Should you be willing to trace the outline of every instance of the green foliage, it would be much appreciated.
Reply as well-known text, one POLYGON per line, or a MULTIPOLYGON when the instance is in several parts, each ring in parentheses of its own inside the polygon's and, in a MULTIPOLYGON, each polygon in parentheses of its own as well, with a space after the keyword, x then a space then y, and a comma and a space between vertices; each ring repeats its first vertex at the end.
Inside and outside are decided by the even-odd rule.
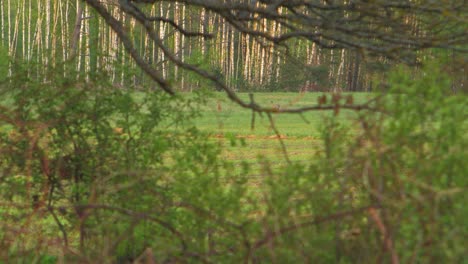
POLYGON ((4 81, 7 78, 8 74, 8 69, 10 61, 10 58, 8 54, 8 50, 0 43, 0 81, 4 81))
MULTIPOLYGON (((362 116, 360 123, 363 128, 352 147, 348 160, 349 166, 345 170, 353 180, 354 185, 368 194, 366 199, 380 208, 380 218, 393 245, 384 246, 389 258, 392 251, 403 262, 414 260, 421 262, 461 262, 463 258, 466 230, 463 223, 467 216, 467 212, 462 205, 466 200, 464 190, 468 183, 465 176, 468 171, 466 160, 467 137, 466 106, 468 102, 465 96, 448 95, 446 91, 450 84, 450 78, 442 73, 437 65, 430 65, 410 76, 407 69, 401 68, 391 74, 389 78, 391 95, 381 102, 386 114, 362 116)), ((377 227, 378 219, 373 218, 377 227)), ((373 237, 368 237, 369 242, 373 237)))
MULTIPOLYGON (((394 115, 385 122, 383 134, 384 144, 391 147, 384 154, 393 158, 386 171, 393 165, 402 169, 396 173, 386 175, 387 184, 403 189, 407 197, 393 194, 388 196, 386 204, 399 207, 393 213, 402 219, 400 223, 401 231, 396 233, 405 243, 401 245, 402 249, 409 247, 413 249, 412 253, 425 262, 445 262, 449 260, 461 263, 464 252, 463 246, 467 233, 462 224, 468 215, 468 211, 461 206, 467 200, 464 191, 468 183, 465 177, 468 171, 466 163, 468 142, 467 134, 468 128, 467 118, 468 112, 466 108, 468 101, 466 96, 450 96, 447 91, 451 84, 451 79, 441 71, 437 64, 430 64, 411 79, 402 68, 391 76, 390 81, 394 84, 392 88, 397 94, 393 96, 388 108, 394 115)), ((402 251, 404 257, 410 260, 410 253, 402 251)))
MULTIPOLYGON (((263 156, 251 161, 246 155, 242 161, 224 160, 222 145, 193 126, 202 110, 206 110, 206 94, 197 93, 188 97, 172 97, 153 91, 132 91, 114 87, 106 81, 107 77, 98 73, 92 81, 79 79, 72 72, 62 73, 55 70, 36 80, 25 70, 14 69, 17 74, 0 85, 0 194, 0 259, 10 262, 54 263, 62 257, 68 262, 123 262, 132 261, 237 263, 241 262, 312 263, 371 263, 397 259, 401 262, 455 263, 463 261, 466 232, 464 221, 468 216, 465 207, 467 143, 466 97, 450 95, 446 88, 450 81, 435 64, 409 76, 403 67, 389 76, 390 94, 374 101, 377 112, 363 111, 352 116, 339 111, 324 116, 319 129, 320 141, 310 145, 312 149, 306 160, 276 161, 263 156), (343 116, 353 120, 345 123, 343 116)), ((249 141, 236 138, 236 133, 226 133, 225 142, 238 149, 251 147, 249 141)))
MULTIPOLYGON (((325 65, 307 65, 301 62, 300 63, 300 58, 291 57, 286 59, 286 61, 284 65, 279 72, 279 76, 278 80, 274 80, 269 83, 262 89, 256 89, 262 91, 273 91, 277 92, 282 91, 296 92, 301 90, 307 83, 313 83, 325 91, 325 88, 331 87, 328 79, 329 67, 325 65)), ((318 90, 313 91, 318 93, 318 90)))
MULTIPOLYGON (((212 54, 204 54, 199 50, 194 50, 189 57, 186 58, 185 62, 196 66, 201 70, 212 73, 216 75, 216 77, 222 77, 221 69, 217 65, 213 65, 212 60, 212 54)), ((186 78, 185 80, 188 87, 181 87, 187 90, 191 90, 189 91, 200 89, 205 89, 209 87, 213 87, 213 82, 191 71, 188 71, 183 73, 186 78)), ((215 86, 212 90, 218 89, 215 86)))
MULTIPOLYGON (((46 81, 33 79, 26 70, 15 69, 18 74, 1 85, 1 107, 6 110, 1 116, 0 144, 2 181, 0 185, 2 197, 13 204, 1 213, 0 218, 8 223, 6 214, 25 212, 34 216, 46 214, 45 218, 34 223, 39 235, 48 239, 57 238, 73 247, 78 246, 76 236, 80 237, 80 248, 91 254, 99 254, 103 248, 94 247, 95 239, 105 232, 111 234, 135 227, 135 234, 128 234, 137 240, 127 240, 132 247, 131 251, 119 252, 124 255, 144 249, 141 235, 142 225, 147 226, 151 230, 155 228, 153 224, 139 224, 146 219, 138 213, 127 216, 130 221, 108 226, 105 219, 115 217, 115 213, 94 213, 92 207, 102 203, 119 209, 108 211, 123 210, 145 211, 158 205, 167 206, 166 202, 182 198, 171 194, 178 185, 172 182, 184 184, 186 179, 179 179, 171 175, 193 177, 202 174, 209 178, 211 174, 199 168, 206 165, 208 170, 214 170, 218 165, 216 158, 216 148, 207 143, 186 121, 196 116, 198 104, 204 99, 196 95, 188 99, 147 91, 140 93, 115 88, 106 81, 106 76, 98 76, 92 81, 77 79, 73 73, 67 73, 66 77, 55 71, 51 71, 46 81), (16 202, 33 205, 26 209, 13 208, 16 202), (153 197, 153 191, 161 195, 153 197), (56 233, 51 238, 46 235, 56 233), (137 221, 134 227, 131 221, 137 221)), ((10 236, 12 231, 7 224, 2 227, 2 234, 10 236)), ((30 228, 32 224, 26 219, 17 224, 30 228)), ((24 236, 31 239, 32 234, 25 231, 24 236)), ((12 254, 20 249, 10 248, 12 254)), ((115 248, 121 249, 122 245, 116 244, 115 248)))

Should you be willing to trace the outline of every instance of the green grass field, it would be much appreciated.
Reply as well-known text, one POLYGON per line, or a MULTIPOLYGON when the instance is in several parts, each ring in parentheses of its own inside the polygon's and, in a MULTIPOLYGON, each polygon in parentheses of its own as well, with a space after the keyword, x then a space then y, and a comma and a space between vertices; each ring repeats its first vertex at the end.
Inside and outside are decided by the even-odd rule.
MULTIPOLYGON (((252 112, 237 105, 221 94, 215 94, 215 98, 209 100, 206 106, 203 110, 202 117, 197 119, 196 124, 200 130, 216 134, 229 134, 236 135, 266 137, 274 135, 274 134, 267 116, 256 116, 254 130, 251 129, 251 124, 252 112)), ((317 137, 319 134, 319 128, 324 116, 329 116, 333 114, 332 111, 312 111, 303 114, 302 116, 298 114, 274 114, 274 118, 275 124, 281 134, 287 137, 317 137)), ((258 93, 253 96, 258 104, 265 106, 288 108, 295 108, 316 105, 318 98, 322 93, 307 93, 303 94, 295 93, 258 93)), ((355 103, 364 102, 373 96, 373 94, 365 93, 353 93, 355 103)), ((351 112, 347 111, 342 111, 337 117, 342 121, 346 121, 350 119, 351 112)), ((239 93, 240 98, 247 100, 249 94, 243 93, 239 93)))
MULTIPOLYGON (((195 124, 200 130, 211 134, 213 139, 223 146, 223 157, 228 160, 238 161, 243 160, 248 160, 255 164, 257 157, 265 157, 279 165, 286 162, 281 145, 266 115, 260 116, 256 114, 255 129, 251 129, 252 112, 239 106, 232 102, 220 92, 214 98, 209 100, 207 104, 203 109, 202 116, 195 120, 195 124)), ((310 111, 302 115, 296 114, 273 114, 273 120, 281 135, 289 157, 292 161, 304 161, 312 157, 313 153, 319 150, 320 128, 325 117, 333 115, 333 111, 310 111)), ((321 93, 258 93, 253 96, 257 103, 266 106, 279 106, 283 108, 294 108, 315 105, 321 93)), ((374 94, 364 93, 353 93, 354 101, 358 103, 368 101, 374 94)), ((350 122, 354 113, 350 111, 341 111, 337 117, 342 122, 350 122)), ((241 98, 247 100, 248 93, 239 93, 241 98)))

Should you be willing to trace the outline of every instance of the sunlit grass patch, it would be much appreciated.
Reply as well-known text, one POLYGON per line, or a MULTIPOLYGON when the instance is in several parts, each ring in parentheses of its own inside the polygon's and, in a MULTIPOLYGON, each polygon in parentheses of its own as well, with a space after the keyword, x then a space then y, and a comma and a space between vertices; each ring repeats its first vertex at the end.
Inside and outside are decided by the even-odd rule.
MULTIPOLYGON (((216 134, 255 135, 271 136, 275 134, 266 115, 255 114, 255 121, 252 128, 252 111, 242 108, 225 97, 224 94, 215 94, 202 109, 202 115, 194 121, 196 125, 202 131, 216 134)), ((334 115, 333 111, 309 111, 301 115, 297 114, 274 114, 273 118, 275 125, 282 135, 289 137, 315 137, 319 136, 319 129, 324 117, 334 115)), ((329 99, 331 94, 315 93, 256 93, 254 96, 256 102, 262 106, 271 107, 277 107, 281 109, 292 108, 298 108, 308 106, 317 105, 319 96, 326 95, 329 99)), ((364 103, 376 94, 364 93, 352 93, 354 103, 364 103)), ((338 116, 338 119, 343 122, 347 122, 355 113, 343 109, 338 116)), ((239 95, 243 100, 248 100, 248 93, 240 93, 239 95)))

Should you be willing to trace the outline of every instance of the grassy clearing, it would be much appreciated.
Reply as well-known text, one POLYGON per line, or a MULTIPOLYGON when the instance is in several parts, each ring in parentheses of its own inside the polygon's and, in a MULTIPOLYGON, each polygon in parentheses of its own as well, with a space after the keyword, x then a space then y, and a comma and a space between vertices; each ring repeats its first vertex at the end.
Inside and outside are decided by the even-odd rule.
MULTIPOLYGON (((273 131, 267 117, 257 115, 254 130, 251 129, 251 121, 252 115, 251 111, 242 108, 227 99, 224 94, 216 94, 215 98, 211 99, 203 110, 203 115, 196 120, 197 127, 203 131, 216 134, 268 136, 275 135, 273 131)), ((334 114, 330 111, 313 111, 302 114, 275 114, 274 117, 275 124, 281 134, 287 137, 315 137, 319 136, 319 128, 324 116, 334 114)), ((317 104, 318 97, 324 95, 321 93, 307 93, 303 94, 295 93, 258 93, 253 96, 258 104, 268 106, 286 108, 294 108, 314 105, 317 104)), ((358 103, 372 98, 372 94, 366 93, 353 93, 354 101, 358 103)), ((338 117, 343 121, 349 120, 351 112, 347 111, 342 111, 338 117)), ((240 93, 239 96, 247 101, 248 93, 240 93)))
MULTIPOLYGON (((267 116, 256 116, 255 128, 251 130, 251 121, 252 115, 251 111, 242 108, 230 101, 222 94, 215 94, 214 98, 208 101, 207 105, 203 109, 202 116, 195 121, 196 126, 201 130, 213 135, 213 139, 223 146, 223 158, 234 161, 247 160, 255 163, 258 157, 265 157, 279 165, 285 162, 284 155, 279 141, 276 137, 267 116)), ((304 161, 310 158, 319 148, 320 127, 325 116, 333 115, 332 111, 312 111, 306 113, 302 116, 298 114, 274 114, 275 125, 283 137, 283 141, 287 149, 289 158, 293 161, 304 161)), ((323 93, 258 93, 253 96, 258 103, 267 106, 287 108, 308 106, 316 104, 319 96, 323 93)), ((353 93, 354 101, 358 103, 372 98, 372 94, 366 93, 353 93)), ((341 122, 348 122, 354 113, 349 111, 343 111, 337 116, 341 122)), ((239 93, 240 97, 247 100, 248 93, 239 93)))

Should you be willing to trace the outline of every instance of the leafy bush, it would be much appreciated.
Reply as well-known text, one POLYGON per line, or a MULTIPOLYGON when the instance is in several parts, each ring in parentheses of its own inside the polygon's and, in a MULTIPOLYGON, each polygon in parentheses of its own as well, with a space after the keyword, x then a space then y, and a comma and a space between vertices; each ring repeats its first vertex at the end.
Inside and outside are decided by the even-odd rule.
POLYGON ((439 72, 438 67, 430 67, 410 76, 404 68, 390 75, 391 93, 372 102, 379 111, 369 111, 358 114, 353 125, 343 125, 330 116, 323 120, 321 147, 312 154, 308 162, 290 162, 283 166, 276 166, 262 157, 258 161, 262 176, 253 178, 254 169, 247 162, 235 163, 221 160, 220 148, 189 124, 205 97, 202 93, 187 98, 171 97, 153 91, 137 92, 112 87, 103 76, 94 80, 82 80, 52 69, 49 75, 34 80, 25 71, 0 85, 0 192, 2 202, 0 206, 0 256, 4 261, 51 262, 63 258, 70 262, 121 262, 133 261, 234 263, 245 262, 287 263, 302 262, 334 263, 415 262, 455 263, 463 261, 466 230, 464 223, 468 213, 465 208, 467 142, 466 97, 445 94, 450 79, 439 72), (41 260, 33 256, 46 256, 41 260))
MULTIPOLYGON (((217 150, 186 121, 196 115, 198 106, 204 97, 195 95, 189 99, 168 96, 162 93, 148 91, 140 93, 113 87, 106 81, 106 76, 91 81, 76 79, 72 73, 63 74, 54 69, 47 77, 36 79, 31 78, 27 70, 15 69, 18 74, 1 85, 0 143, 1 189, 3 203, 0 216, 2 220, 1 232, 6 256, 22 256, 35 249, 40 251, 57 250, 57 244, 72 249, 78 248, 85 255, 102 254, 102 257, 118 255, 128 255, 144 246, 145 238, 140 236, 143 225, 148 230, 154 229, 156 224, 145 223, 151 210, 164 211, 173 200, 182 198, 172 194, 178 183, 186 189, 185 182, 190 179, 178 180, 177 176, 196 177, 199 173, 211 177, 210 171, 217 166, 216 156, 217 150), (122 251, 125 246, 118 244, 125 240, 131 247, 130 251, 122 251), (138 238, 128 240, 124 233, 129 231, 128 236, 138 238)), ((171 231, 158 230, 154 235, 171 231)), ((170 239, 165 246, 176 243, 170 239)))
POLYGON ((467 210, 463 208, 467 183, 466 177, 468 170, 466 163, 467 153, 467 112, 465 107, 468 103, 466 96, 449 96, 446 92, 451 83, 450 78, 440 72, 440 68, 434 65, 430 65, 411 75, 408 68, 400 68, 389 75, 390 94, 380 101, 384 113, 362 115, 359 120, 360 128, 354 142, 348 146, 347 165, 343 167, 346 175, 346 186, 353 187, 360 191, 359 203, 372 204, 377 208, 369 212, 367 217, 361 219, 361 230, 376 230, 372 232, 366 231, 363 235, 363 241, 368 241, 367 246, 360 249, 372 253, 377 260, 386 257, 394 261, 431 263, 448 262, 455 263, 462 262, 464 254, 463 244, 467 234, 463 223, 467 216, 467 210))

